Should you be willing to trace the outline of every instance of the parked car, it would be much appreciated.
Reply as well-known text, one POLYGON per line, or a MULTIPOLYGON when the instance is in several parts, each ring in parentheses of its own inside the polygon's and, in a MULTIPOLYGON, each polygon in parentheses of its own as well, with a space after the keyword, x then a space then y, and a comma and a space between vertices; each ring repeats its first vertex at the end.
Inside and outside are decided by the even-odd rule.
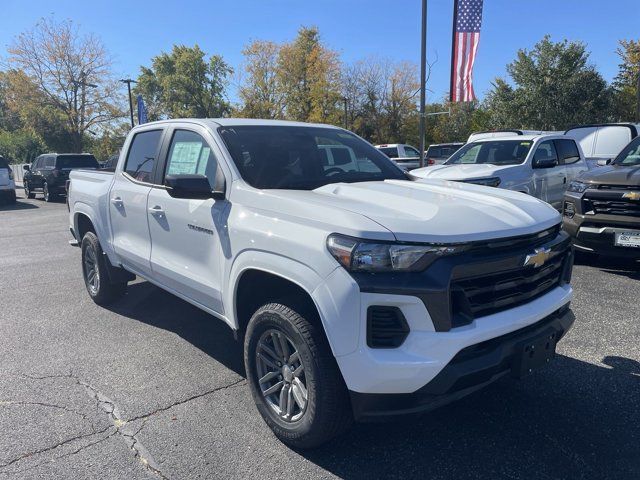
POLYGON ((405 170, 411 170, 420 167, 420 153, 415 147, 405 144, 385 144, 381 145, 377 145, 376 147, 400 167, 405 170))
POLYGON ((466 144, 455 153, 443 165, 414 170, 410 173, 414 178, 444 179, 502 188, 526 193, 549 203, 560 211, 565 190, 568 184, 580 174, 588 169, 584 157, 575 141, 560 135, 522 135, 483 139, 466 144))
POLYGON ((431 144, 425 153, 425 166, 430 166, 443 164, 447 159, 461 147, 465 143, 459 142, 456 143, 431 144))
POLYGON ((90 154, 63 154, 51 153, 41 155, 35 159, 31 166, 24 165, 25 171, 23 181, 24 192, 27 198, 35 198, 35 193, 42 193, 45 201, 48 202, 52 201, 59 195, 67 193, 65 187, 70 171, 76 169, 98 169, 99 165, 94 156, 90 154))
POLYGON ((470 135, 467 141, 469 143, 479 140, 493 138, 510 137, 516 135, 520 136, 525 135, 559 134, 563 132, 558 132, 535 130, 507 129, 505 130, 501 130, 485 131, 475 132, 470 135))
POLYGON ((0 199, 8 203, 13 204, 16 202, 16 197, 14 175, 12 170, 8 162, 5 158, 0 156, 0 199))
POLYGON ((106 160, 100 163, 100 168, 103 169, 107 170, 114 171, 117 164, 119 158, 119 154, 115 154, 113 155, 112 155, 106 160))
POLYGON ((577 126, 569 129, 564 134, 578 141, 583 151, 588 164, 590 168, 607 165, 633 139, 637 137, 640 129, 640 124, 624 123, 619 123, 613 124, 597 124, 577 126))
POLYGON ((625 257, 634 260, 640 260, 640 137, 635 137, 618 155, 610 165, 589 171, 570 184, 565 196, 563 210, 563 228, 570 234, 577 249, 588 252, 610 256, 625 257))
POLYGON ((428 410, 465 395, 508 373, 519 377, 546 364, 554 354, 556 343, 572 325, 570 278, 573 258, 568 235, 560 230, 561 215, 545 203, 516 192, 442 181, 414 182, 378 150, 355 135, 336 127, 293 122, 239 119, 165 120, 137 126, 129 132, 115 172, 73 170, 69 189, 70 229, 81 250, 82 270, 88 294, 99 305, 109 304, 125 293, 128 281, 139 276, 226 322, 244 343, 244 360, 250 392, 263 419, 283 442, 300 448, 315 447, 348 428, 351 421, 428 410), (346 170, 335 164, 335 152, 352 152, 358 162, 346 170), (334 166, 326 163, 327 149, 333 153, 334 166))

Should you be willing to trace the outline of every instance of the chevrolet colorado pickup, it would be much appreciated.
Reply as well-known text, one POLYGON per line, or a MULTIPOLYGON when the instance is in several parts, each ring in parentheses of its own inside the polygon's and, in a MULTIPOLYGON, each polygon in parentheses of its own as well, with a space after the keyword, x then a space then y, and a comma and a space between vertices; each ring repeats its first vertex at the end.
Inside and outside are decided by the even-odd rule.
POLYGON ((591 170, 570 183, 564 199, 563 212, 563 227, 571 236, 576 249, 587 252, 636 260, 640 260, 640 137, 635 137, 617 156, 610 165, 591 170))
POLYGON ((281 441, 301 449, 317 446, 348 428, 352 421, 429 410, 463 396, 505 375, 522 376, 550 361, 557 342, 572 325, 570 280, 573 255, 568 235, 560 230, 560 215, 546 203, 521 193, 442 180, 413 181, 381 152, 352 133, 336 127, 291 122, 237 119, 160 121, 135 127, 126 138, 115 172, 74 170, 69 189, 71 243, 80 244, 82 269, 88 293, 97 304, 106 304, 125 294, 128 282, 137 275, 226 322, 243 342, 247 379, 257 410, 281 441), (348 161, 328 163, 328 147, 349 150, 348 161))

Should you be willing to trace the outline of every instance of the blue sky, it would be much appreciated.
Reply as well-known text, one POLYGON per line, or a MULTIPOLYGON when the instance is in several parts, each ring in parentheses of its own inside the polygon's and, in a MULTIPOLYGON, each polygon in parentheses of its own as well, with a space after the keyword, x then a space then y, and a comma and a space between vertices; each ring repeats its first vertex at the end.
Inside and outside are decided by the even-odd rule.
MULTIPOLYGON (((189 45, 197 43, 207 52, 220 54, 236 68, 242 62, 242 47, 253 39, 267 39, 280 42, 292 39, 301 25, 317 25, 327 46, 341 53, 342 60, 349 61, 374 55, 400 60, 419 62, 420 0, 240 0, 178 1, 154 0, 87 0, 3 0, 2 14, 4 19, 0 34, 1 56, 16 35, 34 25, 40 17, 53 14, 59 20, 69 18, 80 24, 82 30, 100 35, 113 56, 116 74, 124 76, 137 76, 141 64, 148 65, 152 57, 162 51, 170 50, 174 42, 189 45)), ((482 35, 474 73, 475 92, 481 96, 490 88, 492 79, 505 74, 505 65, 513 59, 518 48, 530 48, 546 33, 555 40, 567 39, 584 41, 591 54, 591 60, 607 80, 611 80, 617 71, 618 59, 615 53, 618 39, 639 39, 640 0, 541 0, 526 2, 519 0, 485 0, 482 35)), ((430 61, 438 57, 428 88, 432 90, 429 100, 440 100, 448 90, 450 63, 450 49, 453 0, 429 0, 428 49, 430 61)))

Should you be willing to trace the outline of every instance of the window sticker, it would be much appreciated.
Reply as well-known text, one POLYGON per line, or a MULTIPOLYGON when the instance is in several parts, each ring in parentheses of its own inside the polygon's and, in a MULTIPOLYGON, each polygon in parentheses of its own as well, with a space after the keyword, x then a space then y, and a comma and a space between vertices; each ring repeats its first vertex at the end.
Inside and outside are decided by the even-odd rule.
POLYGON ((186 174, 193 174, 197 172, 199 160, 201 158, 202 144, 201 142, 177 142, 173 144, 173 149, 167 174, 175 175, 186 174))

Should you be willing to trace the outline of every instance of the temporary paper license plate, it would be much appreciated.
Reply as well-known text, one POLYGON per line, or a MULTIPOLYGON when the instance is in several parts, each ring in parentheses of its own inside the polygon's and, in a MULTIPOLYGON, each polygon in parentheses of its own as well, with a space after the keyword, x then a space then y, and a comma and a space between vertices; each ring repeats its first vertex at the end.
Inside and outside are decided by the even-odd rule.
POLYGON ((615 245, 618 246, 625 247, 640 248, 640 231, 635 232, 615 232, 615 245))

